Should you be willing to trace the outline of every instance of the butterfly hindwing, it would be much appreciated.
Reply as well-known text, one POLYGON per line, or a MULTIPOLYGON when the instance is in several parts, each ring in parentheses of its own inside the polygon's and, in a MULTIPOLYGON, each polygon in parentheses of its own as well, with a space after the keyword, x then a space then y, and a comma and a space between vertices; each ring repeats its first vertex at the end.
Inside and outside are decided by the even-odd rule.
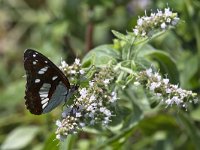
POLYGON ((31 49, 27 49, 24 53, 24 69, 25 67, 27 81, 26 86, 25 97, 27 109, 29 109, 31 113, 38 115, 49 112, 50 111, 56 107, 60 103, 65 100, 69 92, 70 88, 70 84, 68 80, 59 68, 46 57, 40 53, 36 51, 31 49))

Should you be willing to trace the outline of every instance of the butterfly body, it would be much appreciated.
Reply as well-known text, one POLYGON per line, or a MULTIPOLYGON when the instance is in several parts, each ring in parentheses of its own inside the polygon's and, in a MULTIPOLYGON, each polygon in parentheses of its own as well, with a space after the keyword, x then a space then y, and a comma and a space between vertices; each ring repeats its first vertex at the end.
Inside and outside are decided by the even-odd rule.
POLYGON ((38 115, 49 112, 56 107, 62 102, 66 100, 73 92, 77 90, 78 86, 70 86, 70 84, 67 78, 59 68, 52 62, 46 57, 40 53, 36 51, 31 49, 27 49, 24 53, 24 66, 26 73, 27 82, 26 84, 25 99, 25 103, 30 112, 36 115, 38 115))

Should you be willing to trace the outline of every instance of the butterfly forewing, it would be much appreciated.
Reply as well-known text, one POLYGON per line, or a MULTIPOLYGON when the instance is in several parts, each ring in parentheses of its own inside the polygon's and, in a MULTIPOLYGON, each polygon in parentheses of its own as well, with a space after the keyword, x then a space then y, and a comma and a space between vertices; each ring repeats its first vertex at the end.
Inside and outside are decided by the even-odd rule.
POLYGON ((24 66, 26 73, 27 81, 26 85, 25 98, 26 102, 25 103, 30 112, 37 115, 48 112, 55 108, 58 104, 64 100, 65 100, 70 88, 70 85, 68 80, 59 68, 46 57, 40 53, 36 51, 31 49, 27 49, 24 54, 24 66))

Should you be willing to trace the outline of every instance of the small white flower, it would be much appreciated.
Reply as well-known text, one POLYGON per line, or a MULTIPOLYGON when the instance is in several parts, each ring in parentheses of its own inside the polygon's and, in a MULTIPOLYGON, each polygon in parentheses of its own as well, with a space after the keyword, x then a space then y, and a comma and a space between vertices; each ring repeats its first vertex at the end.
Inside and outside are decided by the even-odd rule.
POLYGON ((67 114, 64 110, 64 112, 62 112, 62 116, 64 119, 67 115, 67 114))
POLYGON ((160 93, 156 93, 156 96, 161 97, 163 95, 160 93))
POLYGON ((146 33, 143 29, 141 36, 145 36, 146 34, 146 33))
POLYGON ((82 116, 80 112, 78 112, 77 114, 76 112, 76 117, 81 117, 82 116))
POLYGON ((63 141, 63 139, 62 139, 60 134, 58 134, 56 135, 56 139, 57 139, 61 141, 63 141))
POLYGON ((105 107, 101 107, 100 110, 100 112, 103 112, 107 109, 105 107))
POLYGON ((68 67, 68 65, 65 61, 61 61, 61 67, 64 68, 68 67))
POLYGON ((146 70, 146 73, 148 77, 151 77, 152 75, 152 68, 150 68, 146 70))
POLYGON ((87 111, 92 111, 93 110, 93 106, 91 105, 90 104, 87 108, 87 111))
POLYGON ((169 23, 171 22, 171 18, 167 18, 166 22, 169 23))
POLYGON ((177 97, 179 96, 174 96, 174 98, 173 96, 171 100, 174 101, 177 105, 181 105, 179 104, 182 103, 182 100, 177 97))
POLYGON ((168 88, 164 91, 168 94, 169 94, 173 91, 169 88, 168 88))
POLYGON ((113 91, 111 94, 112 96, 116 96, 116 92, 113 91))
POLYGON ((82 98, 86 98, 87 94, 87 92, 86 88, 82 88, 79 93, 80 93, 80 94, 82 98))
POLYGON ((160 77, 159 73, 156 72, 154 75, 157 80, 160 81, 161 79, 161 75, 160 77))
POLYGON ((188 91, 184 90, 180 88, 179 88, 175 91, 180 94, 186 94, 184 95, 189 94, 188 91))
POLYGON ((170 99, 168 99, 164 102, 166 102, 167 106, 171 105, 175 102, 170 99))
POLYGON ((106 85, 108 85, 110 83, 110 79, 106 79, 102 82, 106 85))
POLYGON ((111 115, 111 114, 110 110, 106 109, 105 108, 104 114, 108 117, 112 116, 111 115))
POLYGON ((79 73, 83 75, 85 72, 85 71, 81 69, 79 72, 79 73))
POLYGON ((104 120, 103 123, 105 125, 106 125, 110 122, 108 120, 104 120))
POLYGON ((156 15, 158 16, 162 16, 163 15, 162 11, 158 10, 156 11, 158 11, 156 15))
MULTIPOLYGON (((182 107, 185 108, 188 106, 185 104, 183 104, 182 107)), ((187 109, 186 110, 187 112, 187 109)))
POLYGON ((97 98, 93 95, 92 94, 89 100, 89 102, 92 102, 97 98))
POLYGON ((172 87, 175 91, 176 90, 178 89, 178 85, 172 85, 172 87))
POLYGON ((98 103, 98 106, 102 106, 103 105, 101 101, 98 103))
POLYGON ((134 34, 137 36, 139 32, 139 30, 137 29, 133 29, 134 34))
POLYGON ((172 23, 171 24, 175 26, 178 22, 180 19, 181 18, 175 17, 172 21, 172 23))
POLYGON ((154 89, 157 88, 162 84, 160 82, 156 83, 158 82, 152 82, 150 85, 149 89, 152 91, 156 90, 154 89))
POLYGON ((161 24, 161 28, 164 29, 166 28, 166 24, 164 22, 161 24))
POLYGON ((172 11, 170 11, 170 8, 165 8, 165 15, 167 16, 171 16, 172 15, 172 11))
POLYGON ((72 74, 76 74, 76 70, 70 70, 71 75, 72 74))
POLYGON ((92 103, 91 105, 95 108, 96 108, 97 104, 98 103, 92 103))
POLYGON ((62 127, 62 124, 60 120, 56 120, 56 124, 58 127, 62 127))
POLYGON ((112 92, 111 95, 111 97, 110 102, 113 103, 117 100, 117 96, 116 92, 112 92))
POLYGON ((105 117, 103 121, 103 124, 106 125, 108 124, 110 120, 109 121, 109 117, 105 117))
POLYGON ((109 117, 104 117, 104 121, 105 120, 109 121, 109 117))
POLYGON ((147 16, 142 18, 145 20, 148 24, 150 20, 152 18, 147 16))
POLYGON ((78 124, 82 127, 86 126, 85 125, 85 123, 81 122, 78 124))
POLYGON ((172 98, 165 101, 167 105, 173 105, 175 102, 179 107, 180 105, 183 101, 182 100, 177 97, 179 96, 176 96, 172 97, 172 98))
POLYGON ((163 79, 164 84, 167 85, 169 83, 169 79, 165 78, 167 79, 163 79))
POLYGON ((93 81, 89 81, 90 88, 91 87, 95 86, 94 85, 94 82, 93 81))
POLYGON ((75 64, 80 65, 80 59, 76 58, 75 60, 75 64))
POLYGON ((186 97, 187 97, 186 93, 183 92, 181 93, 180 94, 181 99, 185 98, 186 97))
POLYGON ((140 26, 142 26, 143 22, 143 21, 140 17, 137 21, 137 25, 140 26))
POLYGON ((192 91, 187 91, 187 92, 188 95, 192 95, 193 94, 192 91))

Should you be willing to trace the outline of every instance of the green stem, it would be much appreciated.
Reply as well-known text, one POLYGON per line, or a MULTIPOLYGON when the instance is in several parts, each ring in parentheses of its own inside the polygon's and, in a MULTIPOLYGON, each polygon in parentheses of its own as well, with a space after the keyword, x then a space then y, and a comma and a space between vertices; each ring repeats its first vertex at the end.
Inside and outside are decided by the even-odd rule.
POLYGON ((129 48, 127 56, 127 60, 130 60, 131 55, 131 51, 133 47, 135 39, 136 39, 134 36, 131 42, 130 48, 129 48))
MULTIPOLYGON (((122 131, 122 132, 111 138, 104 143, 98 146, 96 149, 99 150, 105 149, 106 146, 110 145, 114 145, 115 143, 119 143, 120 140, 122 140, 122 141, 126 139, 126 140, 133 134, 137 127, 139 120, 138 121, 133 123, 127 128, 122 131)), ((142 118, 141 116, 140 121, 142 118)))
POLYGON ((132 72, 134 71, 128 68, 124 67, 121 66, 121 63, 120 63, 116 65, 114 69, 114 70, 118 70, 119 69, 127 73, 131 74, 135 76, 136 76, 138 75, 134 72, 132 72))

